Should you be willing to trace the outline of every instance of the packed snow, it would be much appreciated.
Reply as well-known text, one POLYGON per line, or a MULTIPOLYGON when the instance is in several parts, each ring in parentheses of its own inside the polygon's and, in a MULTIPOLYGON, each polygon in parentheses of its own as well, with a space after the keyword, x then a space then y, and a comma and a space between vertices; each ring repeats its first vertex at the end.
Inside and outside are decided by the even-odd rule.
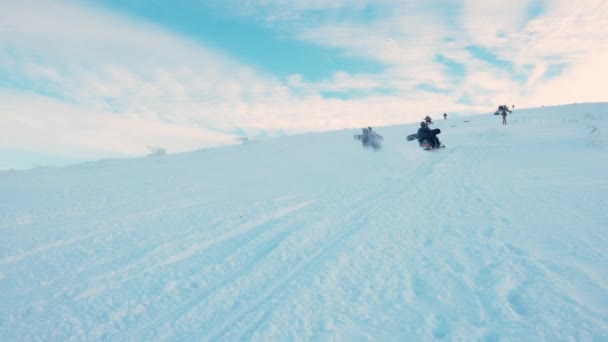
POLYGON ((418 124, 373 128, 384 137, 382 150, 365 149, 353 137, 359 129, 300 135, 175 155, 93 162, 64 167, 0 171, 0 340, 83 341, 102 340, 165 341, 392 340, 405 341, 436 340, 576 340, 587 341, 608 339, 608 103, 591 103, 513 111, 506 126, 499 115, 438 118, 430 128, 440 128, 446 149, 428 152, 404 138, 418 129, 418 124))

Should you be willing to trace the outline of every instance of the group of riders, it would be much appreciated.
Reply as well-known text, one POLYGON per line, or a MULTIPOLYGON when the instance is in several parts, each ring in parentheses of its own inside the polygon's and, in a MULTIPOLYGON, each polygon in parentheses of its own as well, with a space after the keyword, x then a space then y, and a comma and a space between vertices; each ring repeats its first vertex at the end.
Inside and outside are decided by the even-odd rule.
MULTIPOLYGON (((429 125, 433 123, 431 117, 426 116, 424 120, 420 123, 420 127, 417 132, 416 137, 419 143, 419 145, 425 149, 436 149, 445 147, 440 141, 437 136, 441 131, 438 129, 430 129, 429 125)), ((363 148, 371 147, 378 150, 381 146, 382 136, 373 131, 371 127, 362 128, 362 135, 356 135, 355 138, 361 140, 363 148)), ((444 119, 447 119, 447 114, 444 114, 444 119)))

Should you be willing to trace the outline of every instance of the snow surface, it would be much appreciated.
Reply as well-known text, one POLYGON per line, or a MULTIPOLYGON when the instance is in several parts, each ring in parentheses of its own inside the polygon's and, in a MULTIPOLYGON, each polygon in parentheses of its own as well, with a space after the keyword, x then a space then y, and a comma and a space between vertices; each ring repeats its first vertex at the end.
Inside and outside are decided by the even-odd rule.
POLYGON ((489 115, 435 121, 447 149, 428 153, 404 138, 418 129, 415 124, 375 129, 385 137, 382 151, 365 150, 353 137, 358 129, 287 137, 242 145, 156 158, 109 160, 63 167, 0 172, 0 340, 146 340, 243 340, 266 341, 289 340, 548 340, 608 340, 608 103, 597 103, 514 111, 505 127, 500 116, 489 115))

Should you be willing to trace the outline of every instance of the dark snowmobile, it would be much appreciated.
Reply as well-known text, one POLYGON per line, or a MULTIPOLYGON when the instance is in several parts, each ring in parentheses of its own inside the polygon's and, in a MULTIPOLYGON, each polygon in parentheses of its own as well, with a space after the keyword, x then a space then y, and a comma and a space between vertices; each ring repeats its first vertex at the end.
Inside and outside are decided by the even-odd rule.
POLYGON ((428 151, 440 149, 446 147, 440 141, 437 136, 437 135, 441 133, 441 129, 434 129, 432 130, 428 128, 428 124, 422 122, 418 133, 407 136, 408 141, 418 140, 419 144, 421 148, 428 151))
POLYGON ((367 148, 371 147, 374 150, 378 150, 382 148, 383 137, 375 132, 373 132, 371 127, 367 127, 362 129, 362 134, 358 134, 354 135, 354 140, 360 140, 363 148, 367 148))

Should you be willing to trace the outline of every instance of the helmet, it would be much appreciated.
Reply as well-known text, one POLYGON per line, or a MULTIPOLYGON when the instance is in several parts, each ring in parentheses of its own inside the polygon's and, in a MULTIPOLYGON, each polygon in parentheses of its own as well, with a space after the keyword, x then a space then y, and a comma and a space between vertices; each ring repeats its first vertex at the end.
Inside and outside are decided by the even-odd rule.
POLYGON ((423 128, 427 126, 427 123, 425 122, 421 122, 420 124, 421 128, 423 128))

